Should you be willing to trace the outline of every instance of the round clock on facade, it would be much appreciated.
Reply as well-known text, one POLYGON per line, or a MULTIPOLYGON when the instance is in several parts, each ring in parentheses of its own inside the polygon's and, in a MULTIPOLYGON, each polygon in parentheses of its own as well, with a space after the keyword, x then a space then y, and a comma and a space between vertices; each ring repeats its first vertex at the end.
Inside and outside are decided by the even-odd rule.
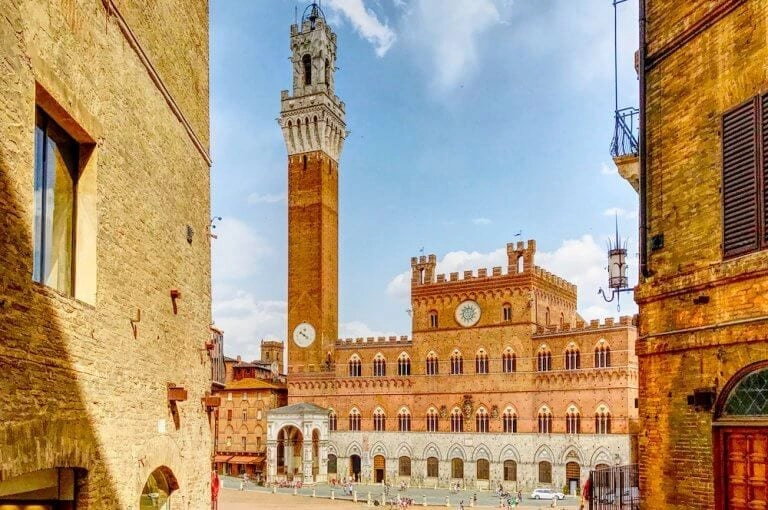
POLYGON ((316 334, 315 329, 310 323, 302 322, 296 326, 293 332, 293 339, 296 344, 300 347, 307 347, 312 344, 315 339, 316 334))
POLYGON ((455 311, 455 319, 462 327, 469 327, 475 325, 479 320, 481 313, 481 309, 477 302, 470 300, 466 300, 458 305, 455 311))

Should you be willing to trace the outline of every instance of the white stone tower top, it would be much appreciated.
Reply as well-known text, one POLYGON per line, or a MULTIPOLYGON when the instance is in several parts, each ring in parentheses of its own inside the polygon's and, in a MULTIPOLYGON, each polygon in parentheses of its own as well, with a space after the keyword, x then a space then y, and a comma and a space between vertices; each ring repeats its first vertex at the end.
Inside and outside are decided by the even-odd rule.
POLYGON ((336 36, 327 24, 322 11, 316 3, 312 3, 305 9, 300 25, 292 24, 290 43, 291 43, 293 70, 293 95, 286 90, 281 91, 281 115, 279 121, 282 130, 289 155, 321 150, 338 163, 347 132, 344 117, 345 105, 334 93, 334 81, 336 54, 336 36))

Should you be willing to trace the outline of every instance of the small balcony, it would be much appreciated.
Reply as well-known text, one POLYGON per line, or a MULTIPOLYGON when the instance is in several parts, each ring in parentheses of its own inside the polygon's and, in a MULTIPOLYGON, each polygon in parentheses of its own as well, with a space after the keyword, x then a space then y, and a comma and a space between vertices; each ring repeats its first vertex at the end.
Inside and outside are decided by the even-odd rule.
POLYGON ((639 147, 637 133, 638 129, 639 109, 632 107, 616 110, 615 115, 615 126, 610 151, 619 173, 632 186, 635 191, 639 191, 639 147))

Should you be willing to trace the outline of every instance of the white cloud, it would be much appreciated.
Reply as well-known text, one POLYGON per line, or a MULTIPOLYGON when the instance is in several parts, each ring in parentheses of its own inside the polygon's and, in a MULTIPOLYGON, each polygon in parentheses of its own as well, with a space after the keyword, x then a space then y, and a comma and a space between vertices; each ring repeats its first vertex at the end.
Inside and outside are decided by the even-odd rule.
POLYGON ((413 7, 409 14, 411 25, 408 29, 413 41, 419 49, 430 57, 430 64, 433 69, 434 85, 443 91, 457 86, 477 65, 477 39, 492 27, 500 24, 502 21, 497 4, 508 4, 509 0, 452 0, 448 8, 444 0, 415 0, 413 7))
MULTIPOLYGON (((552 273, 576 285, 578 289, 578 310, 586 320, 617 315, 615 303, 608 304, 597 293, 599 288, 606 288, 607 280, 607 252, 589 234, 576 239, 564 240, 558 248, 551 252, 537 252, 535 263, 552 273)), ((500 266, 506 268, 508 261, 505 247, 488 253, 457 251, 448 253, 438 262, 436 270, 438 274, 471 270, 500 266)), ((410 289, 410 272, 404 272, 392 278, 387 287, 387 295, 399 300, 408 300, 410 289)), ((637 310, 631 295, 624 294, 622 298, 622 314, 634 314, 637 310)), ((629 265, 627 273, 630 278, 630 285, 634 284, 637 267, 637 257, 631 253, 627 260, 629 265)))
POLYGON ((253 204, 272 204, 282 202, 286 200, 286 192, 270 194, 269 193, 265 194, 253 193, 249 195, 247 199, 248 203, 253 204))
POLYGON ((618 170, 616 166, 614 165, 610 165, 603 162, 602 164, 601 162, 601 167, 600 171, 602 175, 608 175, 612 176, 614 175, 618 175, 618 170))
POLYGON ((480 217, 472 219, 472 223, 476 225, 488 225, 492 223, 493 222, 489 219, 484 217, 480 217))
POLYGON ((225 352, 229 355, 240 355, 247 359, 258 359, 260 355, 260 340, 265 339, 279 339, 284 340, 287 326, 287 306, 285 301, 265 300, 258 300, 249 292, 238 290, 226 298, 214 300, 213 314, 216 319, 216 326, 224 331, 225 352))
POLYGON ((394 32, 387 24, 380 21, 375 12, 365 7, 362 0, 328 0, 328 5, 334 10, 342 13, 351 23, 359 34, 365 39, 374 45, 377 56, 382 57, 386 54, 396 40, 396 36, 394 32))
POLYGON ((254 274, 259 265, 258 260, 272 251, 265 240, 256 233, 251 227, 241 220, 230 217, 226 217, 217 222, 215 232, 217 239, 212 240, 212 255, 213 277, 216 281, 229 280, 237 280, 254 274))
POLYGON ((366 324, 360 321, 350 321, 350 322, 339 323, 339 338, 358 338, 379 337, 383 336, 386 337, 396 335, 392 332, 385 332, 372 329, 366 324))

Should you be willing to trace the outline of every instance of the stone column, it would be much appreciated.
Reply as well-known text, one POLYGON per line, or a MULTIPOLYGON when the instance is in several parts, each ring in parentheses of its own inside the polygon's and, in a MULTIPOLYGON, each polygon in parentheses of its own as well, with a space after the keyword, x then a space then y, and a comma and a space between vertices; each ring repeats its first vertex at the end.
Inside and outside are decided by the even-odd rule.
MULTIPOLYGON (((320 441, 319 446, 319 466, 318 473, 316 482, 328 482, 328 474, 327 470, 328 466, 328 441, 326 440, 324 441, 320 441)), ((338 456, 337 458, 337 473, 338 471, 338 456)))
POLYGON ((311 441, 307 446, 306 441, 304 446, 303 465, 303 479, 304 483, 308 483, 313 481, 312 471, 313 461, 313 454, 311 441))
POLYGON ((267 482, 271 483, 276 480, 277 472, 277 444, 273 442, 269 442, 267 448, 267 456, 266 460, 267 466, 267 482))

